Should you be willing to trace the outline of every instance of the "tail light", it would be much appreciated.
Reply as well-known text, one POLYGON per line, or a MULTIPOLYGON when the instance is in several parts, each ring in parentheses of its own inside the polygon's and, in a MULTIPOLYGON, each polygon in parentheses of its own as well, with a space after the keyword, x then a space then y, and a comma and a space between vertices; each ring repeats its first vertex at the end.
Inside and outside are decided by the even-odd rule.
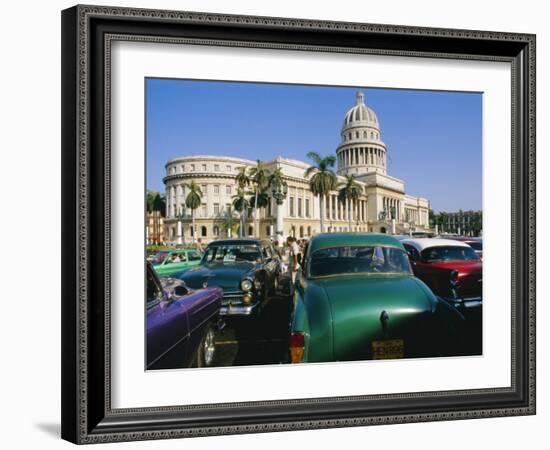
POLYGON ((290 351, 291 363, 298 363, 302 362, 303 358, 304 352, 305 341, 303 332, 294 332, 291 334, 290 345, 290 351))

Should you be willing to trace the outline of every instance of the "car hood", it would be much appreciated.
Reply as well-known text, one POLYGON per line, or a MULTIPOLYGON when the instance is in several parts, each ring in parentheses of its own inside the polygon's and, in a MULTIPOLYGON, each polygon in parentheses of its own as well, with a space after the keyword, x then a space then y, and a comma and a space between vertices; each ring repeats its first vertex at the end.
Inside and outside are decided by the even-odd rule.
POLYGON ((407 354, 416 356, 428 337, 430 332, 428 324, 435 310, 437 301, 433 295, 421 281, 412 276, 389 276, 370 275, 366 276, 346 276, 315 281, 322 289, 330 306, 332 317, 333 345, 334 359, 339 360, 348 360, 370 358, 371 342, 377 340, 405 339, 407 354), (389 318, 384 325, 381 317, 385 314, 389 318))
POLYGON ((481 272, 482 266, 482 262, 478 260, 474 260, 466 261, 457 260, 455 261, 445 261, 429 263, 430 267, 436 268, 444 270, 457 270, 461 273, 477 272, 481 272))
POLYGON ((190 268, 179 276, 190 288, 197 289, 204 287, 204 282, 209 286, 218 286, 227 292, 236 291, 240 290, 240 283, 243 277, 249 272, 254 270, 258 264, 250 262, 237 262, 233 263, 224 262, 220 263, 211 263, 203 264, 190 268))

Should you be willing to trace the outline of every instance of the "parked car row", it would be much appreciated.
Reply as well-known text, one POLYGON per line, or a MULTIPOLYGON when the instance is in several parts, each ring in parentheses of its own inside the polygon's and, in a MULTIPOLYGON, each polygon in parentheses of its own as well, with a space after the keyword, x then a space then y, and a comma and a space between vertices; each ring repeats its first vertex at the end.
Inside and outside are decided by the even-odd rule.
MULTIPOLYGON (((391 236, 366 233, 329 233, 316 235, 309 241, 295 285, 289 335, 289 359, 291 363, 376 359, 387 359, 481 354, 482 271, 480 258, 468 244, 457 240, 420 238, 399 240, 391 236)), ((210 242, 198 263, 191 260, 193 250, 168 251, 154 266, 155 261, 147 265, 147 368, 159 368, 215 365, 215 333, 223 322, 238 317, 254 320, 278 290, 283 261, 276 247, 269 241, 253 239, 229 239, 210 242), (188 264, 174 271, 162 271, 164 265, 175 267, 185 258, 188 264), (165 263, 175 254, 180 257, 180 262, 165 263), (162 273, 169 273, 169 278, 158 278, 162 273)))
POLYGON ((194 250, 170 250, 157 253, 147 265, 147 368, 152 369, 211 366, 215 364, 215 333, 225 323, 223 319, 239 316, 256 318, 268 300, 277 290, 281 264, 281 258, 276 248, 268 241, 250 239, 246 240, 223 240, 210 243, 201 256, 194 250))
POLYGON ((372 359, 387 359, 481 354, 481 262, 473 250, 466 244, 456 241, 421 238, 400 241, 387 235, 352 233, 315 235, 310 241, 296 285, 295 304, 291 327, 290 356, 292 363, 372 359))

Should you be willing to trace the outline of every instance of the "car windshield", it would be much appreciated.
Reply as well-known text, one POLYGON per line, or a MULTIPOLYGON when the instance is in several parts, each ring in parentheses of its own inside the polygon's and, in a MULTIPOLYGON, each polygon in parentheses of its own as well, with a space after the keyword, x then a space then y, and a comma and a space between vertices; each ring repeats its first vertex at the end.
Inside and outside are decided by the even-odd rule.
POLYGON ((422 261, 427 262, 456 261, 468 260, 479 260, 479 258, 475 252, 471 247, 461 246, 439 246, 435 247, 431 247, 423 250, 421 254, 422 256, 422 261))
POLYGON ((169 252, 165 251, 160 251, 156 253, 151 260, 151 262, 153 265, 157 265, 162 263, 169 252))
POLYGON ((229 244, 227 245, 213 245, 208 247, 205 252, 202 262, 222 262, 227 263, 241 261, 258 262, 262 260, 260 249, 258 245, 249 245, 229 244))
POLYGON ((473 249, 478 251, 482 251, 482 242, 480 241, 470 241, 466 243, 473 248, 473 249))
POLYGON ((309 272, 311 277, 317 277, 356 273, 367 274, 375 274, 379 273, 390 274, 411 274, 411 270, 408 258, 406 252, 401 249, 392 247, 374 246, 350 246, 334 247, 318 250, 313 253, 310 259, 310 263, 309 272))

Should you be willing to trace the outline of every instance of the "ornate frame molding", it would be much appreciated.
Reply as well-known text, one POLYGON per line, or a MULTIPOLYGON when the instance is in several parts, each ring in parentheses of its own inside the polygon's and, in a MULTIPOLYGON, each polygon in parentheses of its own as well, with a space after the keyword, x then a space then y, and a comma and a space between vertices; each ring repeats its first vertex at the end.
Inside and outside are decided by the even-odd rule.
POLYGON ((535 35, 326 21, 91 6, 77 6, 63 12, 63 143, 63 363, 62 436, 75 443, 90 443, 353 426, 535 414, 535 35), (290 400, 277 401, 112 410, 110 398, 110 85, 111 44, 114 40, 328 52, 503 61, 512 63, 512 192, 513 200, 512 223, 512 385, 508 388, 290 400), (160 26, 158 34, 144 33, 153 23, 160 26), (220 411, 230 412, 235 417, 222 419, 220 411), (356 409, 341 409, 352 402, 358 405, 356 409), (397 405, 394 409, 381 405, 391 401, 397 405), (105 123, 97 124, 98 110, 105 123), (248 40, 238 34, 246 29, 248 40), (298 416, 290 411, 303 411, 298 416))

